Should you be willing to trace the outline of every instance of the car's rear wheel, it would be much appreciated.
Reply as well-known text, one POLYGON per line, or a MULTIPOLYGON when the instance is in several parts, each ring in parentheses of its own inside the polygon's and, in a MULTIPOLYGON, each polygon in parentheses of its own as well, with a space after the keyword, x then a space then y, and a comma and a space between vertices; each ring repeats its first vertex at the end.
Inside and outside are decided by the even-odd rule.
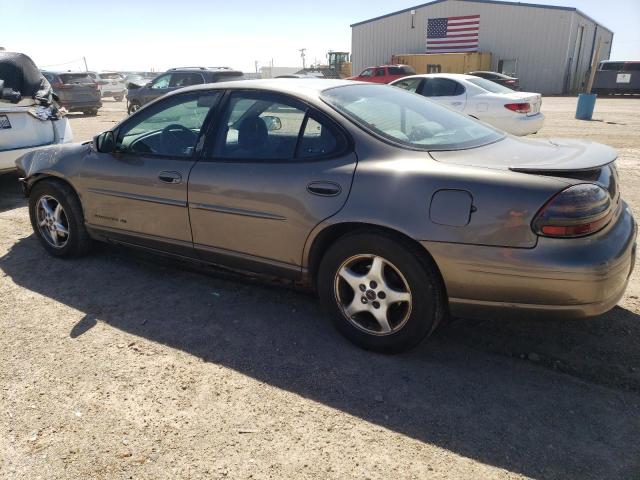
POLYGON ((119 102, 123 101, 124 97, 124 95, 116 95, 113 97, 115 101, 119 102))
POLYGON ((322 302, 332 315, 335 325, 349 340, 366 349, 389 353, 401 352, 415 346, 434 330, 443 317, 445 309, 444 293, 439 275, 432 261, 411 244, 384 233, 372 233, 363 232, 346 235, 329 248, 322 260, 318 276, 318 292, 322 302))
POLYGON ((58 257, 77 257, 85 254, 91 249, 91 240, 84 225, 84 219, 81 205, 74 191, 66 184, 57 180, 42 180, 35 185, 30 194, 29 205, 30 220, 35 233, 46 250, 51 254, 58 257))
POLYGON ((93 109, 89 109, 83 110, 83 113, 88 116, 96 116, 98 113, 98 108, 91 108, 93 109))

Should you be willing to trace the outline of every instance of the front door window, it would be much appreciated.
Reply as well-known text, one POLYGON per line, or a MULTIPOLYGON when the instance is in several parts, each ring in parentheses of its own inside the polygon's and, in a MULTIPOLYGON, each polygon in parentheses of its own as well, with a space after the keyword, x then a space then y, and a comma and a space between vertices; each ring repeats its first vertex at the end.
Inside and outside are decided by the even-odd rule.
POLYGON ((186 94, 173 96, 140 113, 127 122, 118 130, 117 149, 124 153, 141 154, 149 154, 157 156, 186 157, 192 156, 200 131, 209 112, 216 104, 220 96, 220 92, 195 92, 186 94))
POLYGON ((171 74, 166 74, 159 77, 155 80, 153 82, 150 88, 153 89, 164 89, 169 88, 169 84, 171 76, 171 74))

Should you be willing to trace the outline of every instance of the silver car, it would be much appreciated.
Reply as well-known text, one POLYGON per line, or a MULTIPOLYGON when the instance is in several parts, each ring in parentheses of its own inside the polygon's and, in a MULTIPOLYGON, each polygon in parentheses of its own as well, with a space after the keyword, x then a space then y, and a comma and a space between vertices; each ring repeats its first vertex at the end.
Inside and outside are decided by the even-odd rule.
POLYGON ((634 264, 636 224, 619 191, 614 150, 603 145, 577 140, 518 139, 407 91, 388 86, 345 81, 280 79, 221 83, 180 89, 150 104, 88 143, 58 146, 27 154, 17 160, 34 230, 47 252, 59 257, 76 257, 88 252, 94 240, 114 242, 190 258, 239 270, 289 278, 314 288, 340 331, 353 342, 367 349, 394 353, 414 346, 434 330, 447 313, 477 316, 505 310, 566 318, 598 315, 612 308, 622 296, 634 264))

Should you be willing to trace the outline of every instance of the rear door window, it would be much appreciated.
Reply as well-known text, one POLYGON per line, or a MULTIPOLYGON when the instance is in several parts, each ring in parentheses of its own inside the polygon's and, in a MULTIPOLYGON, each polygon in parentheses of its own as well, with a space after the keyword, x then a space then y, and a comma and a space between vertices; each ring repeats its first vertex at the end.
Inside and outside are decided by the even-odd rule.
POLYGON ((328 157, 346 148, 347 142, 337 128, 321 115, 304 104, 286 96, 263 92, 236 91, 231 94, 223 118, 223 128, 219 129, 212 154, 205 155, 221 160, 254 161, 295 161, 295 159, 307 159, 328 157))
POLYGON ((461 95, 465 92, 465 88, 459 83, 453 80, 446 78, 428 78, 423 85, 421 93, 425 96, 430 97, 455 96, 461 95))
POLYGON ((376 71, 376 76, 385 76, 386 74, 386 73, 384 68, 377 68, 376 71))

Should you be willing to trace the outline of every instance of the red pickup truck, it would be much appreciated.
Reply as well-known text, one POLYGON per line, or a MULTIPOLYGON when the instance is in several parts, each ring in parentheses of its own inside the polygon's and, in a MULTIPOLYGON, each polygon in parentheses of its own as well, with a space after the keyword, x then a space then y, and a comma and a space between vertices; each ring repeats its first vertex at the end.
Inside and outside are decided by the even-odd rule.
POLYGON ((416 73, 413 67, 408 65, 380 65, 382 66, 369 67, 362 71, 359 75, 350 77, 347 79, 376 83, 389 83, 400 78, 410 75, 414 75, 416 73))

